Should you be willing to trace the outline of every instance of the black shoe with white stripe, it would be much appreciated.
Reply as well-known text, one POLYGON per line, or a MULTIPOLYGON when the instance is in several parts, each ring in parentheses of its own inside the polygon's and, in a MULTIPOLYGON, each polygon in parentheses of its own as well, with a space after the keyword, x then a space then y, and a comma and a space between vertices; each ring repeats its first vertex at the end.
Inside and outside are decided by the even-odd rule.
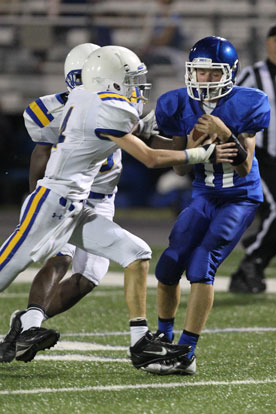
POLYGON ((134 367, 138 369, 149 365, 159 361, 166 361, 175 360, 181 357, 185 356, 191 351, 191 347, 187 345, 172 345, 172 344, 163 342, 151 332, 147 331, 146 333, 134 346, 130 347, 130 356, 134 367))
POLYGON ((59 332, 55 330, 51 329, 47 329, 39 327, 33 327, 23 332, 18 337, 16 343, 16 360, 19 361, 29 362, 34 358, 37 352, 42 350, 49 349, 54 346, 57 342, 60 336, 59 332))
POLYGON ((23 310, 17 310, 11 315, 10 324, 10 329, 8 333, 4 338, 0 344, 0 362, 10 362, 15 358, 16 348, 16 341, 21 332, 22 328, 21 320, 20 317, 27 311, 23 310))

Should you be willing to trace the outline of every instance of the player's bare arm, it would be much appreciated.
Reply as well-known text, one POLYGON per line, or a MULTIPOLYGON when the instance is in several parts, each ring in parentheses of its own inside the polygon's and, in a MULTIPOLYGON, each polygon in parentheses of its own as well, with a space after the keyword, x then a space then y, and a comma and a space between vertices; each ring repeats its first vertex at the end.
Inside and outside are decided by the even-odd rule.
POLYGON ((217 154, 215 144, 211 144, 206 148, 202 147, 190 149, 183 151, 151 149, 143 142, 138 138, 131 134, 127 134, 120 138, 106 134, 102 134, 115 142, 120 147, 149 168, 163 168, 186 163, 193 164, 211 162, 208 160, 212 158, 212 162, 220 163, 222 162, 233 163, 233 158, 236 155, 237 151, 233 143, 222 144, 217 154))
MULTIPOLYGON (((183 150, 186 148, 193 148, 192 146, 190 147, 188 145, 188 139, 187 141, 186 137, 180 136, 173 136, 172 143, 172 148, 175 150, 183 150)), ((192 168, 192 166, 191 165, 183 164, 182 165, 174 166, 173 169, 176 174, 182 176, 190 172, 192 168)))
POLYGON ((173 147, 173 143, 171 138, 167 138, 160 135, 153 135, 147 140, 143 140, 150 148, 155 149, 164 149, 169 150, 174 149, 173 147))
MULTIPOLYGON (((190 149, 197 148, 201 146, 215 143, 217 139, 217 135, 215 134, 209 137, 208 134, 203 134, 196 140, 193 139, 194 128, 190 133, 187 138, 179 136, 173 136, 173 149, 178 150, 190 149)), ((182 176, 188 173, 192 169, 191 165, 183 164, 172 167, 176 173, 176 174, 182 176)), ((215 163, 221 162, 220 159, 227 159, 226 163, 229 162, 224 152, 224 148, 216 147, 216 157, 215 163)))
POLYGON ((48 144, 43 145, 37 144, 36 144, 33 151, 31 155, 30 163, 29 178, 29 189, 31 193, 35 190, 37 182, 39 179, 43 178, 48 160, 50 156, 52 145, 48 144))
POLYGON ((241 176, 245 176, 250 172, 252 165, 255 148, 255 135, 253 134, 243 133, 238 135, 238 138, 241 144, 245 150, 247 154, 247 157, 243 163, 234 167, 236 172, 241 176))

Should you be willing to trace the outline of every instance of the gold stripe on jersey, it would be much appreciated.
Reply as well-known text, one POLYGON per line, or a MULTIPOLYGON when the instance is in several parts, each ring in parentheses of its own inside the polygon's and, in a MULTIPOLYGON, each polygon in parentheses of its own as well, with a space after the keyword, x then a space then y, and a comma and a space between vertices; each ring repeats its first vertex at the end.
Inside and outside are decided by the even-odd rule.
POLYGON ((43 112, 36 102, 34 100, 29 106, 30 108, 37 117, 44 127, 48 125, 51 122, 43 112))
POLYGON ((131 103, 129 99, 126 97, 125 96, 114 93, 106 92, 98 93, 98 97, 99 96, 101 100, 113 99, 118 100, 124 100, 128 102, 129 103, 131 103))
POLYGON ((14 234, 15 234, 5 248, 0 257, 0 266, 12 251, 18 242, 20 242, 21 238, 25 237, 24 231, 25 232, 33 217, 33 215, 39 203, 44 195, 46 191, 50 191, 46 188, 42 186, 35 196, 30 206, 27 214, 25 218, 18 228, 15 230, 14 234))

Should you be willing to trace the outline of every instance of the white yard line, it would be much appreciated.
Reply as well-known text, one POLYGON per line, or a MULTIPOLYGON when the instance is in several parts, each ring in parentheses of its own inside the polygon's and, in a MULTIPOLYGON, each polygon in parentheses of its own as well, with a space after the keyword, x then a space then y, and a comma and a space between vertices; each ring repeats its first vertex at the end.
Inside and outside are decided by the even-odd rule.
MULTIPOLYGON (((179 387, 216 386, 231 386, 272 384, 276 384, 276 378, 257 380, 250 379, 230 381, 210 381, 186 382, 186 376, 182 382, 166 383, 123 385, 98 386, 84 387, 43 388, 14 390, 1 390, 0 395, 15 395, 56 393, 71 392, 104 391, 122 391, 134 389, 156 389, 161 388, 165 389, 179 387)), ((127 351, 128 347, 126 346, 117 346, 94 344, 84 342, 70 341, 60 341, 53 349, 51 352, 46 355, 38 354, 35 359, 37 361, 59 361, 63 362, 67 361, 88 362, 121 363, 126 363, 130 364, 130 359, 126 358, 109 357, 80 354, 63 354, 53 353, 56 351, 103 351, 101 350, 110 351, 127 351)), ((242 328, 247 330, 251 328, 242 328)), ((262 328, 266 330, 271 328, 262 328)), ((234 332, 238 332, 237 328, 234 332)), ((224 330, 228 332, 230 330, 224 330)))
POLYGON ((87 362, 85 361, 94 362, 109 362, 113 363, 117 362, 122 363, 130 363, 130 359, 126 358, 116 358, 100 356, 93 356, 77 354, 68 354, 66 355, 37 355, 35 358, 36 361, 40 360, 45 361, 74 361, 83 362, 81 361, 87 362))
MULTIPOLYGON (((202 330, 202 334, 230 333, 251 333, 272 332, 276 332, 276 327, 244 327, 238 328, 232 327, 234 328, 226 328, 218 329, 220 328, 202 330)), ((118 336, 129 336, 129 331, 108 331, 104 332, 91 332, 83 333, 85 332, 73 333, 62 333, 60 337, 72 337, 70 338, 79 337, 95 337, 118 336)), ((72 346, 69 344, 80 344, 77 346, 85 346, 83 344, 88 347, 88 343, 83 343, 78 341, 74 342, 66 341, 59 341, 58 344, 65 344, 62 346, 72 346)), ((114 346, 110 345, 96 345, 104 347, 106 351, 108 346, 109 348, 108 350, 123 350, 127 347, 114 346)), ((182 332, 181 330, 176 330, 174 331, 177 335, 182 332)), ((4 334, 0 334, 0 339, 4 338, 4 334)), ((70 350, 76 349, 81 350, 75 346, 75 348, 71 348, 70 350)), ((91 344, 89 345, 93 346, 95 345, 91 344)), ((88 350, 87 348, 82 350, 88 350)))
MULTIPOLYGON (((101 286, 123 286, 123 272, 109 272, 101 282, 101 286)), ((23 272, 17 277, 13 283, 26 282, 31 282, 38 270, 34 268, 29 268, 23 272)), ((217 276, 215 280, 215 290, 218 291, 227 292, 229 284, 229 277, 221 277, 217 276)), ((276 293, 276 279, 269 278, 266 280, 267 286, 266 293, 276 293)), ((150 274, 148 277, 148 287, 157 287, 157 281, 154 275, 150 274)), ((184 277, 181 281, 182 285, 182 290, 188 290, 190 285, 184 277)), ((2 293, 0 297, 1 298, 2 293)))
POLYGON ((96 351, 100 350, 109 351, 127 351, 128 347, 127 346, 105 345, 87 342, 71 341, 60 341, 55 345, 54 350, 63 351, 96 351))
POLYGON ((276 383, 276 377, 271 379, 259 380, 251 380, 253 379, 246 380, 224 381, 216 381, 182 382, 150 384, 123 385, 99 386, 84 387, 52 388, 44 388, 20 390, 4 390, 0 391, 0 395, 11 395, 34 394, 38 394, 66 392, 108 391, 123 391, 133 389, 154 389, 163 388, 163 389, 179 387, 187 387, 210 386, 227 386, 256 385, 271 384, 276 383))
MULTIPOLYGON (((232 327, 234 328, 224 328, 206 329, 202 331, 202 334, 225 333, 232 333, 236 332, 239 333, 246 332, 250 333, 251 332, 274 332, 276 331, 276 327, 242 327, 238 328, 232 327)), ((106 331, 104 332, 79 333, 64 333, 63 332, 62 337, 95 337, 116 336, 120 336, 129 335, 129 331, 106 331)), ((182 332, 181 330, 176 330, 174 331, 177 335, 178 334, 182 332)))

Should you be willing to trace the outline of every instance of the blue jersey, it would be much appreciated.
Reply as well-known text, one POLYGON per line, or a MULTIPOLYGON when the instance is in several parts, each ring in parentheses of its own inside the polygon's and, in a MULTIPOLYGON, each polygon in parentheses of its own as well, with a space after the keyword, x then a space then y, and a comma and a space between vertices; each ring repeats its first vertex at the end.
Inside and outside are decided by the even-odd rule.
MULTIPOLYGON (((254 156, 251 170, 247 176, 241 177, 237 174, 231 165, 226 163, 213 165, 211 164, 198 164, 194 166, 193 197, 200 195, 211 196, 229 199, 246 199, 258 201, 263 201, 263 197, 258 165, 257 159, 254 156)), ((268 126, 270 118, 270 109, 267 97, 262 91, 256 89, 240 87, 234 87, 231 92, 224 97, 220 98, 214 110, 212 111, 212 115, 219 117, 232 132, 236 136, 241 133, 255 133, 262 130, 268 126)), ((199 101, 194 100, 189 97, 186 88, 181 88, 176 90, 170 91, 162 95, 158 100, 156 110, 156 117, 159 129, 166 134, 187 137, 200 117, 204 114, 199 101)))

